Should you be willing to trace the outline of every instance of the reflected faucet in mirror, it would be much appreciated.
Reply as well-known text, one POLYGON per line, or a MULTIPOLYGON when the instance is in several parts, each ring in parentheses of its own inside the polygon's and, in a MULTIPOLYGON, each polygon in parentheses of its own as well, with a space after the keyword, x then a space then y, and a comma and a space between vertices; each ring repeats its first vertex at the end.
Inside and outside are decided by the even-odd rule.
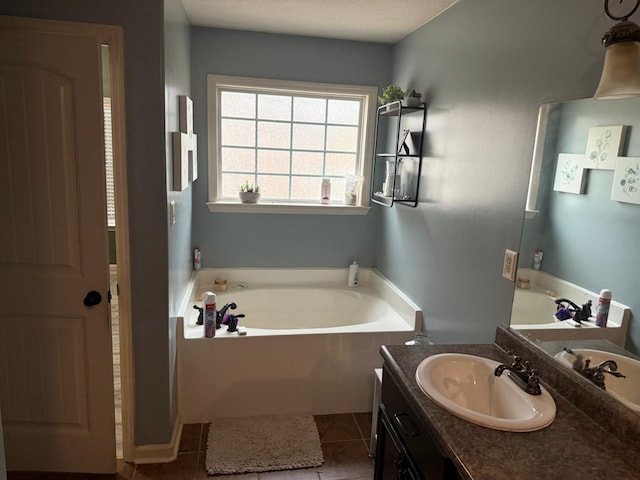
POLYGON ((587 359, 583 361, 582 355, 574 353, 570 348, 565 347, 564 350, 568 353, 577 357, 572 366, 573 370, 579 373, 600 388, 606 391, 605 377, 605 373, 618 378, 626 378, 626 376, 618 371, 618 365, 614 360, 608 359, 600 362, 592 368, 591 365, 591 359, 587 359))
POLYGON ((564 320, 571 319, 580 324, 584 321, 588 321, 591 316, 592 312, 591 308, 593 302, 589 300, 580 307, 575 303, 565 298, 560 298, 555 300, 555 302, 558 306, 555 316, 558 320, 564 320))
MULTIPOLYGON (((599 388, 591 379, 586 383, 592 385, 592 394, 601 395, 602 401, 612 397, 640 417, 640 357, 628 352, 609 341, 601 339, 557 341, 533 341, 518 330, 511 330, 530 342, 530 346, 552 360, 566 367, 568 374, 583 376, 579 371, 583 371, 587 360, 590 364, 585 367, 594 369, 599 366, 604 371, 598 373, 604 377, 606 389, 599 388), (615 362, 616 367, 611 369, 611 360, 615 362)), ((593 371, 587 371, 587 375, 594 373, 593 371)))

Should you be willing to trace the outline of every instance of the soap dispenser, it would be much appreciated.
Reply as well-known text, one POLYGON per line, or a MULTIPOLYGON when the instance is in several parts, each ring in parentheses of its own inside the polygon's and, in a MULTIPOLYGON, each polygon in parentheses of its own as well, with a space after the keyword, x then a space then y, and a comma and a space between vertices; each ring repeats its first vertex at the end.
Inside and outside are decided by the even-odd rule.
POLYGON ((348 272, 348 281, 347 283, 348 287, 356 287, 358 284, 358 280, 359 266, 355 260, 349 267, 348 272))

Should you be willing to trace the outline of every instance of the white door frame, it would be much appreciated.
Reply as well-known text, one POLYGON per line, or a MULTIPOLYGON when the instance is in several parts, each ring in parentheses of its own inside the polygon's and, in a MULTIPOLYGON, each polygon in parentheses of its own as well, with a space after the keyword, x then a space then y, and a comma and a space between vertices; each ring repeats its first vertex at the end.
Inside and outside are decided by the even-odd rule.
POLYGON ((121 363, 122 426, 123 442, 123 460, 132 463, 135 459, 134 428, 134 386, 133 353, 131 321, 131 283, 128 204, 125 112, 124 61, 123 36, 121 27, 108 27, 103 43, 109 46, 111 98, 113 164, 115 189, 116 244, 118 294, 120 359, 121 363))

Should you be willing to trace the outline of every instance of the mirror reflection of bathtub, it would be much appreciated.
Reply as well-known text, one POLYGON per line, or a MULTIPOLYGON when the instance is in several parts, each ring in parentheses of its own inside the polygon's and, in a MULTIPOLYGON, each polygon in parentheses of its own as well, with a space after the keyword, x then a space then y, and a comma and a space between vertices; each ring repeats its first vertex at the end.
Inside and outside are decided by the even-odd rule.
POLYGON ((596 327, 593 316, 579 326, 575 321, 560 321, 555 318, 556 308, 555 300, 562 298, 570 299, 578 305, 586 304, 588 300, 592 300, 592 311, 594 316, 599 295, 543 272, 531 269, 519 269, 518 278, 529 280, 529 288, 515 288, 511 319, 511 328, 532 339, 542 341, 561 340, 596 339, 606 339, 621 347, 625 345, 631 313, 628 307, 612 300, 606 328, 596 327))

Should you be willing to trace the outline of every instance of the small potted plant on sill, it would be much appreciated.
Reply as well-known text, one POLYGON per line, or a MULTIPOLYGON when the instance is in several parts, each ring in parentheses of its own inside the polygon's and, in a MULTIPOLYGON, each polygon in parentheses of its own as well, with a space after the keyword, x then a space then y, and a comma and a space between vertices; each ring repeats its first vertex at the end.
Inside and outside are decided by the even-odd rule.
POLYGON ((252 184, 246 181, 240 187, 239 196, 241 203, 257 203, 260 197, 259 186, 255 184, 252 184))
POLYGON ((421 98, 422 94, 419 92, 415 92, 417 91, 413 90, 407 95, 406 104, 409 108, 410 107, 414 108, 419 106, 421 102, 421 98))
POLYGON ((399 86, 391 84, 387 86, 383 89, 382 96, 378 97, 378 102, 382 105, 386 105, 392 102, 404 100, 406 94, 399 86))

